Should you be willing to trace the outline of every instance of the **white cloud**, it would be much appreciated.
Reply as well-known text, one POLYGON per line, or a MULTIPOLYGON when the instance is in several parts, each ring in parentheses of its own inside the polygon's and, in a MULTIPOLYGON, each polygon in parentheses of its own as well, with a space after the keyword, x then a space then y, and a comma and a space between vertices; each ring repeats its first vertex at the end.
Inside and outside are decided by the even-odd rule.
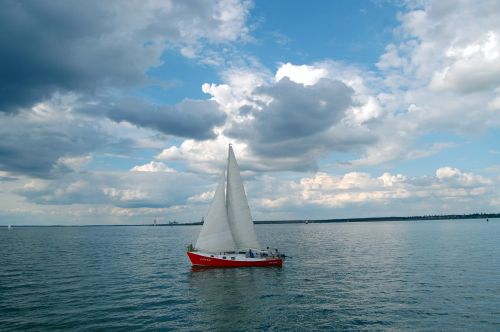
MULTIPOLYGON (((387 46, 377 65, 379 80, 364 80, 364 85, 372 89, 362 98, 356 98, 362 105, 350 112, 352 120, 364 125, 380 139, 365 150, 360 159, 353 161, 353 165, 369 165, 391 163, 401 160, 427 157, 454 146, 452 142, 435 142, 426 147, 417 146, 418 138, 433 132, 448 132, 464 136, 500 126, 500 116, 498 104, 498 89, 500 82, 500 5, 493 1, 481 1, 473 3, 465 1, 450 2, 444 1, 416 2, 399 15, 400 25, 395 31, 396 40, 387 46), (370 119, 370 114, 376 114, 374 121, 370 119)), ((355 87, 358 96, 360 89, 355 87)))
POLYGON ((410 196, 408 189, 403 185, 407 178, 402 175, 392 175, 386 172, 378 178, 373 178, 368 173, 350 172, 340 177, 332 176, 325 173, 316 173, 313 178, 303 178, 300 182, 301 193, 300 197, 310 204, 313 204, 332 207, 342 207, 349 204, 378 201, 388 201, 395 199, 406 198, 410 196))
POLYGON ((118 200, 123 201, 144 200, 149 198, 148 194, 146 192, 142 191, 139 189, 123 189, 111 188, 107 187, 102 189, 105 195, 118 200))
POLYGON ((176 172, 176 170, 169 167, 165 164, 161 162, 152 161, 148 163, 147 164, 134 166, 134 167, 130 169, 130 171, 135 172, 161 172, 172 173, 176 172))
POLYGON ((317 172, 306 176, 292 175, 292 173, 260 176, 246 183, 247 193, 254 218, 258 220, 278 219, 364 217, 370 216, 440 214, 487 212, 497 212, 494 204, 500 194, 499 177, 487 177, 451 167, 436 170, 436 175, 411 176, 386 172, 376 176, 366 172, 347 172, 343 174, 334 174, 323 172, 317 172), (450 177, 443 177, 448 172, 450 177))
POLYGON ((57 165, 64 166, 74 170, 78 170, 80 169, 87 164, 92 160, 92 156, 90 155, 85 155, 83 156, 70 156, 60 157, 56 162, 57 165))
POLYGON ((257 200, 257 203, 259 207, 266 209, 281 209, 285 207, 290 201, 291 200, 287 197, 278 197, 280 198, 273 199, 265 198, 257 200))
POLYGON ((285 63, 280 66, 276 73, 275 77, 276 81, 280 81, 283 77, 287 77, 293 82, 305 85, 305 86, 314 85, 322 78, 328 77, 328 71, 324 68, 306 65, 294 65, 290 63, 285 63))
POLYGON ((48 182, 47 180, 37 179, 31 179, 30 181, 25 183, 22 187, 23 189, 28 190, 38 190, 46 188, 48 186, 48 182))
POLYGON ((499 209, 500 207, 500 198, 494 198, 490 200, 490 205, 497 209, 499 209))
POLYGON ((208 191, 200 194, 189 197, 187 201, 189 202, 187 203, 207 203, 211 201, 215 193, 215 191, 208 191))
POLYGON ((393 175, 387 172, 385 172, 379 177, 378 178, 379 183, 381 183, 383 187, 391 187, 395 186, 400 183, 407 181, 407 177, 401 174, 393 175))
POLYGON ((499 36, 494 31, 488 31, 470 44, 463 46, 452 45, 446 52, 446 57, 447 63, 444 68, 434 74, 430 83, 430 88, 438 91, 450 89, 462 92, 474 92, 497 87, 500 82, 500 49, 499 36))
MULTIPOLYGON (((331 208, 342 208, 355 205, 382 204, 394 207, 394 211, 406 205, 413 208, 424 201, 428 205, 437 212, 445 201, 450 209, 439 213, 446 213, 453 212, 453 208, 462 213, 467 212, 477 212, 469 208, 477 208, 477 205, 473 205, 468 208, 460 205, 465 201, 480 200, 486 202, 499 194, 498 189, 498 179, 494 180, 480 175, 464 172, 459 169, 450 167, 444 167, 436 170, 436 177, 410 177, 400 174, 393 175, 387 172, 378 177, 374 177, 367 173, 355 172, 349 172, 340 176, 333 175, 322 172, 315 173, 313 177, 304 177, 298 182, 294 182, 286 189, 289 206, 316 205, 331 208), (459 198, 456 202, 450 203, 452 198, 459 198)), ((272 194, 264 202, 272 202, 276 199, 272 194)), ((284 194, 281 192, 274 195, 284 194)), ((403 209, 400 213, 405 213, 403 209)))
POLYGON ((490 101, 488 103, 488 109, 494 111, 500 111, 500 96, 495 97, 490 101))
POLYGON ((219 41, 233 41, 242 38, 248 38, 248 28, 245 24, 251 5, 251 1, 228 0, 216 1, 215 13, 213 14, 213 18, 218 23, 216 31, 206 31, 208 34, 213 33, 213 39, 219 41))
POLYGON ((373 208, 387 207, 389 211, 431 211, 454 212, 470 208, 498 207, 498 178, 490 178, 448 166, 437 169, 434 175, 416 177, 385 172, 378 176, 356 170, 358 166, 396 164, 400 161, 427 157, 459 145, 446 141, 420 143, 419 138, 429 134, 445 132, 464 136, 500 126, 500 6, 496 1, 414 2, 399 16, 401 26, 395 30, 395 40, 388 45, 373 71, 355 65, 326 60, 321 62, 293 64, 285 60, 273 74, 253 59, 228 61, 224 57, 235 52, 230 46, 221 50, 218 44, 251 40, 246 23, 252 4, 248 2, 229 1, 177 3, 150 1, 143 5, 110 3, 111 12, 117 13, 111 30, 103 36, 91 54, 81 54, 84 70, 92 60, 126 48, 132 50, 124 60, 125 67, 99 61, 91 81, 101 83, 104 76, 111 75, 114 87, 142 82, 146 69, 162 64, 160 54, 167 48, 177 50, 187 57, 220 66, 221 83, 204 83, 202 89, 227 116, 213 128, 214 136, 205 141, 170 139, 153 130, 102 119, 96 122, 84 115, 74 113, 73 108, 85 94, 53 94, 52 99, 37 103, 30 112, 2 118, 4 126, 0 131, 7 149, 14 146, 13 141, 32 135, 19 157, 2 166, 11 173, 50 177, 54 167, 67 170, 60 179, 9 181, 10 192, 26 199, 19 211, 49 212, 49 207, 80 203, 74 210, 83 215, 112 213, 117 216, 151 215, 157 212, 188 216, 192 208, 197 214, 211 198, 212 174, 220 174, 224 166, 228 144, 232 143, 245 176, 252 179, 248 184, 257 215, 326 210, 330 214, 344 208, 363 206, 373 208), (97 160, 96 149, 109 146, 124 154, 138 148, 162 149, 151 162, 133 167, 123 174, 85 174, 79 179, 71 172, 81 171, 92 158, 97 160), (351 161, 346 174, 330 174, 317 168, 323 164, 316 162, 337 152, 347 152, 351 161), (347 94, 334 89, 334 85, 352 89, 347 107, 335 107, 335 102, 347 94), (38 152, 55 141, 62 141, 60 153, 38 152), (167 166, 170 161, 189 172, 176 171, 167 166), (281 171, 273 177, 262 176, 262 171, 281 171), (314 172, 289 175, 288 170, 314 172), (171 188, 183 188, 180 193, 171 193, 171 188), (86 204, 98 206, 98 212, 90 208, 86 204), (33 155, 40 161, 33 164, 33 155))
POLYGON ((460 170, 456 168, 447 167, 443 167, 436 170, 436 177, 439 179, 443 179, 455 177, 461 175, 461 171, 460 170))
MULTIPOLYGON (((233 67, 222 74, 224 82, 220 84, 204 84, 202 88, 228 116, 226 123, 216 130, 217 138, 202 142, 186 140, 176 146, 168 147, 155 157, 160 160, 183 161, 190 171, 217 174, 222 170, 229 141, 235 145, 242 168, 255 171, 270 170, 310 169, 311 163, 302 168, 305 160, 312 162, 335 151, 360 152, 361 157, 352 161, 350 166, 377 165, 431 156, 458 145, 452 142, 433 142, 423 145, 417 142, 420 137, 436 130, 466 133, 479 124, 495 125, 495 102, 498 91, 482 90, 472 96, 463 94, 463 89, 452 87, 438 90, 432 88, 432 79, 449 68, 459 68, 460 61, 482 61, 487 64, 496 57, 498 29, 494 12, 488 14, 483 25, 475 28, 468 17, 472 5, 463 2, 457 6, 435 3, 430 5, 420 5, 400 15, 401 27, 395 32, 399 39, 388 45, 378 64, 379 72, 369 72, 356 66, 330 61, 299 65, 290 63, 280 65, 274 76, 262 68, 233 67), (323 79, 338 80, 353 89, 353 103, 337 122, 331 124, 323 134, 307 138, 285 140, 274 146, 270 140, 265 141, 266 153, 258 150, 260 144, 227 130, 237 127, 239 135, 256 123, 256 119, 270 112, 270 105, 277 100, 275 94, 262 92, 269 91, 285 78, 312 89, 323 79), (290 156, 279 155, 292 147, 296 148, 290 156), (457 21, 463 25, 465 29, 456 29, 457 21)), ((451 177, 443 177, 447 170, 442 168, 432 180, 430 187, 436 189, 434 193, 413 183, 426 179, 386 173, 374 178, 369 173, 350 172, 338 177, 319 172, 313 177, 304 179, 287 188, 305 185, 301 192, 286 198, 273 196, 256 198, 255 203, 264 210, 292 205, 317 204, 324 206, 348 206, 353 202, 380 202, 385 204, 395 199, 399 200, 430 196, 434 197, 439 193, 446 197, 458 196, 463 198, 489 194, 490 180, 464 172, 451 177), (308 197, 313 201, 299 202, 303 197, 308 197)), ((255 130, 262 130, 272 121, 263 121, 255 130)), ((266 133, 278 134, 278 131, 266 130, 266 133)), ((307 113, 311 110, 311 105, 306 105, 307 113)), ((485 3, 479 5, 484 12, 485 3)), ((280 120, 288 119, 286 113, 280 120)))
POLYGON ((482 185, 491 185, 493 181, 489 179, 482 176, 471 173, 462 172, 460 169, 449 167, 442 167, 436 170, 436 177, 441 181, 455 182, 460 185, 466 187, 482 185))
POLYGON ((391 43, 392 44, 387 45, 385 49, 385 53, 381 56, 378 63, 377 62, 377 67, 383 70, 387 70, 393 68, 400 68, 404 66, 404 58, 400 57, 399 53, 398 48, 397 46, 391 43))
POLYGON ((89 1, 84 8, 76 3, 65 3, 42 1, 38 4, 27 3, 5 4, 0 15, 4 28, 9 31, 10 38, 3 38, 0 42, 0 49, 12 49, 11 53, 4 53, 5 62, 9 68, 8 75, 1 75, 0 82, 5 92, 0 104, 0 112, 16 113, 22 107, 30 107, 54 94, 71 92, 99 98, 105 95, 116 97, 118 92, 150 82, 147 70, 164 64, 163 53, 167 50, 174 50, 187 57, 196 59, 221 58, 223 63, 235 52, 226 52, 229 44, 250 41, 247 19, 252 5, 250 1, 227 0, 182 2, 155 0, 145 1, 135 0, 124 3, 120 1, 89 1), (25 74, 25 63, 31 63, 29 76, 25 74), (51 26, 42 23, 51 21, 51 26), (37 80, 30 79, 32 74, 37 80))
POLYGON ((191 139, 185 140, 178 146, 172 146, 164 150, 154 157, 157 159, 162 160, 181 161, 186 163, 188 170, 203 173, 220 174, 224 167, 227 156, 228 146, 231 142, 239 161, 245 156, 244 145, 241 144, 229 139, 222 135, 220 135, 214 140, 201 141, 189 140, 191 139))
POLYGON ((453 148, 457 146, 457 144, 450 142, 436 142, 438 143, 434 143, 429 147, 425 149, 414 149, 409 151, 406 156, 407 159, 415 159, 422 158, 437 154, 443 150, 453 148))
POLYGON ((382 109, 379 102, 377 98, 369 96, 364 104, 359 107, 354 107, 351 109, 353 116, 354 121, 357 123, 362 124, 370 120, 378 118, 382 115, 382 109))

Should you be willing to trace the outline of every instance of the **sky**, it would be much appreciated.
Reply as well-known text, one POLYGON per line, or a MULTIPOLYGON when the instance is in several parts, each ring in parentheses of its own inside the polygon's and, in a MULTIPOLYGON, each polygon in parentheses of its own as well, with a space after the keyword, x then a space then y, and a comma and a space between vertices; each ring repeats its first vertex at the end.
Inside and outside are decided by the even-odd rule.
POLYGON ((205 216, 227 156, 228 143, 232 143, 241 169, 254 220, 345 218, 500 212, 500 2, 495 0, 465 1, 293 1, 235 0, 143 1, 2 0, 0 14, 0 224, 28 224, 32 225, 139 224, 174 221, 195 222, 205 216))

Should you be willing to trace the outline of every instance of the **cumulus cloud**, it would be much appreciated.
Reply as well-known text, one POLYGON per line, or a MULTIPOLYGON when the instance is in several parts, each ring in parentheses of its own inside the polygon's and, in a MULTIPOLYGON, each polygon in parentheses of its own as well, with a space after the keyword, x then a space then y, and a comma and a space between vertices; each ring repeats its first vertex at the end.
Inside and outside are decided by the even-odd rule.
POLYGON ((76 169, 88 161, 88 154, 97 149, 115 140, 101 131, 99 126, 92 121, 81 120, 75 127, 72 119, 64 116, 56 116, 52 114, 43 114, 24 113, 15 117, 4 114, 0 114, 0 154, 0 169, 16 174, 23 174, 38 177, 50 177, 62 172, 62 173, 76 169))
POLYGON ((395 53, 399 54, 392 63, 398 62, 405 64, 398 67, 410 75, 406 75, 408 79, 414 79, 414 83, 409 86, 425 85, 432 90, 448 90, 459 93, 453 97, 460 97, 460 93, 487 91, 498 87, 498 59, 500 55, 500 45, 499 41, 500 27, 500 16, 498 3, 491 1, 483 1, 473 4, 463 1, 457 3, 436 1, 428 3, 401 15, 401 26, 400 31, 403 38, 397 46, 392 46, 381 58, 381 62, 389 55, 395 53), (455 28, 459 25, 460 29, 455 28))
POLYGON ((342 82, 331 78, 322 78, 312 85, 293 82, 286 76, 278 81, 268 80, 258 75, 247 75, 248 79, 244 87, 227 84, 215 85, 204 85, 204 91, 212 95, 214 100, 227 115, 226 123, 217 132, 217 139, 204 142, 185 141, 178 146, 169 147, 156 157, 162 160, 184 160, 194 169, 213 172, 214 166, 219 167, 221 158, 226 154, 227 143, 233 143, 237 151, 243 169, 253 171, 276 170, 304 170, 317 168, 317 158, 332 151, 339 151, 371 143, 376 138, 365 128, 351 125, 340 120, 345 119, 347 110, 353 106, 352 89, 342 82))
POLYGON ((465 187, 475 186, 482 185, 491 185, 493 182, 489 179, 482 176, 471 173, 463 172, 459 168, 446 167, 442 167, 436 170, 436 178, 444 182, 452 182, 458 185, 465 187))
MULTIPOLYGON (((496 53, 496 24, 491 15, 485 21, 482 37, 476 39, 468 29, 464 35, 451 28, 457 20, 467 17, 468 5, 461 3, 458 7, 435 4, 414 6, 400 16, 401 25, 396 34, 401 38, 388 46, 378 65, 381 72, 368 72, 364 69, 328 61, 307 65, 281 64, 274 76, 265 70, 233 68, 222 73, 224 84, 204 84, 202 88, 226 115, 224 120, 212 117, 204 118, 205 126, 195 124, 185 128, 176 111, 180 106, 151 106, 138 118, 137 113, 124 106, 122 112, 115 108, 108 114, 117 121, 128 121, 137 125, 156 129, 164 133, 198 139, 217 138, 214 142, 229 141, 243 146, 243 159, 250 160, 254 170, 315 170, 318 158, 340 151, 360 153, 361 157, 352 161, 349 165, 373 165, 407 159, 423 158, 455 146, 449 142, 436 142, 424 147, 416 143, 417 138, 435 130, 447 130, 465 132, 488 120, 490 125, 496 124, 494 109, 496 97, 481 94, 464 97, 455 94, 458 90, 449 90, 445 95, 432 89, 431 80, 459 57, 463 55, 487 59, 494 58, 496 53), (166 111, 160 118, 156 115, 166 111)), ((216 158, 204 152, 201 157, 182 151, 176 158, 182 159, 193 165, 198 162, 216 158)), ((158 159, 171 158, 173 149, 192 149, 190 142, 165 149, 158 159)), ((197 142, 197 151, 204 151, 212 142, 197 142)), ((486 5, 482 3, 479 10, 485 11, 486 5)), ((214 167, 198 167, 210 170, 214 167)), ((188 112, 182 112, 190 119, 188 112)), ((469 27, 478 33, 477 28, 469 27)))
POLYGON ((135 172, 106 172, 68 173, 56 179, 39 180, 27 182, 23 187, 15 190, 16 193, 33 203, 43 205, 90 204, 100 206, 113 206, 121 208, 165 208, 185 204, 190 196, 194 196, 199 188, 205 186, 205 180, 191 174, 175 172, 135 172))
MULTIPOLYGON (((378 114, 376 123, 365 123, 369 129, 380 137, 377 143, 367 147, 360 159, 353 161, 353 165, 370 165, 396 162, 400 160, 420 158, 438 153, 444 149, 454 147, 451 142, 436 142, 429 146, 419 146, 418 138, 434 132, 447 132, 463 136, 500 125, 500 113, 495 111, 498 97, 499 76, 498 58, 500 54, 500 19, 498 3, 491 1, 483 1, 473 4, 466 1, 451 2, 445 1, 417 2, 399 15, 400 25, 395 31, 395 41, 387 46, 377 65, 380 72, 375 74, 381 78, 375 81, 376 86, 365 81, 372 88, 371 95, 375 99, 371 108, 367 102, 363 107, 368 109, 368 113, 378 114)), ((353 119, 364 120, 354 110, 353 119)))
POLYGON ((252 179, 248 186, 257 213, 312 208, 327 211, 362 205, 376 211, 388 206, 398 211, 461 211, 473 198, 498 205, 497 180, 451 167, 438 168, 434 175, 416 177, 386 172, 378 177, 355 168, 368 165, 386 166, 405 160, 423 158, 457 147, 459 143, 427 140, 435 133, 448 132, 464 136, 500 126, 499 99, 500 9, 496 1, 466 2, 412 2, 398 17, 400 24, 374 70, 329 60, 304 64, 281 63, 274 74, 253 59, 233 62, 219 74, 223 82, 203 84, 202 89, 212 100, 185 100, 175 105, 154 105, 144 100, 124 98, 133 88, 150 83, 147 73, 150 68, 168 64, 164 51, 174 49, 184 56, 201 62, 221 65, 220 54, 233 51, 219 44, 249 40, 249 31, 245 24, 251 4, 237 1, 147 2, 124 3, 113 1, 94 3, 27 1, 22 3, 8 2, 0 14, 0 29, 6 35, 0 41, 1 64, 0 91, 0 180, 28 202, 42 206, 82 203, 111 209, 102 211, 119 216, 205 205, 213 187, 199 179, 181 193, 173 194, 165 188, 181 188, 190 177, 181 171, 171 172, 171 161, 193 173, 219 174, 224 165, 228 144, 232 142, 245 177, 252 179), (151 162, 133 167, 125 174, 87 173, 85 168, 98 151, 129 151, 134 147, 161 150, 151 162), (338 152, 347 152, 349 172, 336 175, 318 171, 322 161, 338 152), (282 173, 276 178, 261 176, 263 171, 314 171, 310 175, 282 173), (28 181, 22 176, 39 177, 37 181, 28 181), (53 107, 58 95, 66 98, 53 107))
POLYGON ((25 224, 71 224, 130 223, 151 223, 155 217, 161 223, 169 220, 198 221, 208 208, 208 203, 200 202, 194 205, 188 202, 188 198, 213 188, 212 180, 208 181, 195 175, 182 173, 122 172, 85 172, 78 173, 65 173, 57 178, 45 179, 37 179, 20 176, 14 181, 2 183, 0 194, 0 217, 14 224, 18 222, 25 224))
POLYGON ((496 205, 492 203, 498 195, 498 179, 489 178, 451 167, 444 167, 436 170, 436 176, 410 176, 386 172, 379 176, 375 176, 365 172, 349 172, 340 175, 318 172, 311 175, 287 182, 267 177, 250 186, 250 198, 253 190, 263 192, 263 198, 254 201, 258 216, 263 210, 265 214, 272 210, 283 211, 284 207, 289 211, 294 211, 295 215, 308 216, 302 211, 310 211, 312 207, 326 211, 325 217, 332 218, 345 211, 351 211, 348 215, 352 215, 353 207, 362 208, 356 216, 381 216, 396 212, 401 215, 437 213, 455 213, 459 211, 466 213, 478 212, 478 208, 488 211, 495 211, 496 205), (264 183, 272 183, 272 189, 265 187, 264 183))
POLYGON ((293 82, 288 77, 284 77, 274 84, 256 87, 252 94, 254 103, 254 107, 245 111, 252 114, 238 123, 234 123, 223 132, 226 136, 235 138, 245 143, 251 152, 262 159, 272 158, 275 163, 279 159, 288 160, 287 164, 292 168, 301 169, 315 168, 316 157, 332 148, 332 141, 327 138, 328 133, 343 117, 346 110, 352 103, 352 90, 340 81, 324 78, 319 80, 313 85, 305 85, 293 82))
POLYGON ((248 154, 245 145, 238 142, 235 142, 220 134, 215 140, 197 141, 190 139, 185 140, 178 146, 172 146, 161 151, 155 158, 159 160, 162 160, 186 163, 187 170, 197 173, 220 174, 224 168, 226 163, 229 143, 233 143, 233 149, 238 159, 239 164, 244 170, 247 163, 248 154))
POLYGON ((291 139, 302 139, 323 132, 341 119, 345 110, 350 106, 352 90, 339 81, 323 79, 311 86, 305 86, 293 82, 285 77, 272 86, 258 88, 253 92, 258 95, 263 95, 270 98, 270 102, 261 106, 261 110, 253 113, 254 120, 244 124, 244 128, 236 128, 232 136, 243 137, 248 136, 257 139, 260 145, 264 142, 274 143, 291 139), (249 131, 249 124, 252 126, 249 131))
POLYGON ((435 178, 419 177, 408 177, 400 174, 394 175, 386 173, 377 178, 373 178, 369 174, 354 172, 347 173, 340 178, 323 173, 318 173, 312 178, 304 178, 300 181, 301 195, 303 199, 315 204, 336 207, 352 204, 370 202, 389 202, 401 199, 437 200, 443 202, 455 197, 460 202, 471 201, 479 195, 494 196, 496 192, 493 181, 482 176, 463 172, 456 168, 445 167, 437 169, 435 178))
POLYGON ((205 44, 215 44, 247 39, 248 30, 245 24, 250 4, 234 0, 209 2, 203 1, 177 2, 153 1, 135 1, 124 3, 120 1, 90 1, 83 5, 77 1, 8 1, 3 4, 0 14, 0 28, 3 36, 0 40, 0 52, 2 56, 0 84, 0 112, 15 112, 20 107, 28 107, 49 97, 55 92, 71 91, 89 94, 103 94, 107 89, 132 87, 146 80, 146 69, 162 64, 160 57, 166 48, 184 49, 189 48, 203 51, 205 44))
POLYGON ((200 194, 189 197, 188 200, 189 203, 208 203, 212 200, 215 193, 215 191, 208 191, 200 194))
POLYGON ((244 41, 249 38, 246 22, 251 3, 233 0, 209 2, 193 1, 186 3, 155 1, 122 3, 118 1, 90 1, 83 6, 75 1, 43 1, 9 2, 4 3, 0 15, 0 54, 2 58, 0 65, 0 112, 2 125, 0 129, 0 169, 12 173, 40 177, 51 177, 58 174, 77 170, 85 164, 85 158, 99 149, 112 153, 118 150, 122 153, 135 148, 158 148, 158 142, 166 140, 161 134, 206 139, 214 137, 213 127, 223 123, 225 117, 212 101, 185 100, 177 105, 156 106, 137 100, 129 102, 122 97, 136 87, 152 83, 148 76, 148 69, 161 65, 165 59, 161 57, 165 50, 178 50, 190 46, 198 51, 191 56, 202 57, 206 49, 233 42, 244 41), (104 118, 105 116, 121 123, 117 126, 104 118), (132 128, 129 123, 141 128, 132 128), (98 117, 97 121, 88 116, 98 117))
POLYGON ((430 83, 431 89, 440 90, 456 90, 460 92, 472 92, 479 91, 493 87, 497 87, 500 82, 500 42, 499 37, 495 31, 488 31, 477 40, 469 44, 462 46, 457 46, 453 45, 447 50, 446 57, 448 62, 442 70, 434 74, 430 83))
POLYGON ((372 178, 370 174, 358 172, 349 172, 341 177, 337 177, 324 173, 318 173, 312 178, 304 178, 300 180, 301 198, 308 202, 319 205, 324 205, 334 207, 340 207, 346 204, 352 204, 370 201, 379 201, 410 197, 410 192, 402 184, 406 179, 402 174, 394 175, 385 172, 380 178, 372 178))
POLYGON ((226 83, 222 84, 204 84, 203 88, 227 115, 226 123, 221 127, 216 140, 198 143, 186 141, 178 146, 167 148, 157 158, 166 160, 173 158, 185 161, 194 168, 213 170, 214 160, 219 160, 228 143, 232 143, 241 150, 238 154, 243 169, 254 171, 264 171, 295 170, 300 171, 317 169, 317 159, 336 151, 353 151, 372 144, 378 140, 377 135, 363 124, 381 116, 382 112, 376 103, 385 96, 369 97, 369 88, 363 83, 362 74, 359 70, 350 67, 346 69, 333 62, 326 62, 308 66, 296 66, 289 63, 282 65, 278 70, 280 80, 275 80, 266 71, 260 72, 253 70, 231 70, 225 74, 226 83), (214 143, 223 144, 223 149, 211 147, 214 143), (213 165, 206 167, 197 167, 200 163, 213 165), (307 74, 312 73, 313 81, 307 74))
POLYGON ((297 66, 290 63, 287 63, 280 66, 276 73, 275 77, 278 82, 285 77, 289 78, 293 82, 302 84, 307 86, 310 85, 315 85, 320 79, 328 76, 328 71, 324 68, 312 66, 305 65, 301 65, 297 66))
POLYGON ((163 163, 161 162, 152 161, 148 163, 143 165, 134 166, 134 167, 130 169, 130 171, 135 172, 165 172, 169 173, 176 172, 175 170, 169 167, 163 163))

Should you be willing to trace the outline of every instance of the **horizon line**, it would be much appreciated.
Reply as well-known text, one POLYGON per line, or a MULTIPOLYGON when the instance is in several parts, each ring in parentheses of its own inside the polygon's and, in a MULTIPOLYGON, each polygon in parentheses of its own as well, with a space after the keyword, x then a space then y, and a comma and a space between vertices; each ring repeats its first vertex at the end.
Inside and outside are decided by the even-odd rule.
MULTIPOLYGON (((393 221, 410 221, 415 220, 417 221, 463 219, 486 219, 491 218, 493 219, 500 218, 500 213, 474 213, 470 214, 457 214, 435 215, 405 216, 368 217, 348 218, 324 219, 292 219, 270 220, 253 220, 253 223, 257 225, 262 224, 281 224, 312 223, 335 223, 358 222, 370 222, 393 221)), ((93 227, 116 226, 171 226, 195 226, 202 225, 201 221, 197 222, 177 222, 173 223, 171 222, 156 224, 152 223, 132 224, 60 224, 42 225, 22 224, 16 225, 10 224, 4 225, 0 225, 0 227, 7 227, 11 226, 20 227, 93 227)))

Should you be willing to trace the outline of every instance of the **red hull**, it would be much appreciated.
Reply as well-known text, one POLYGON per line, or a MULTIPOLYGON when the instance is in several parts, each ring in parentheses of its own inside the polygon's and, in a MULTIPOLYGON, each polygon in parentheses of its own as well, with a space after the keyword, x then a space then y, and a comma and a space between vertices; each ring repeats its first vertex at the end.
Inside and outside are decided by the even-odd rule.
POLYGON ((276 266, 281 267, 283 263, 283 260, 279 258, 273 258, 254 260, 231 260, 229 254, 228 257, 230 259, 225 259, 214 257, 209 257, 202 255, 200 255, 195 252, 186 252, 193 266, 218 267, 263 267, 276 266))

